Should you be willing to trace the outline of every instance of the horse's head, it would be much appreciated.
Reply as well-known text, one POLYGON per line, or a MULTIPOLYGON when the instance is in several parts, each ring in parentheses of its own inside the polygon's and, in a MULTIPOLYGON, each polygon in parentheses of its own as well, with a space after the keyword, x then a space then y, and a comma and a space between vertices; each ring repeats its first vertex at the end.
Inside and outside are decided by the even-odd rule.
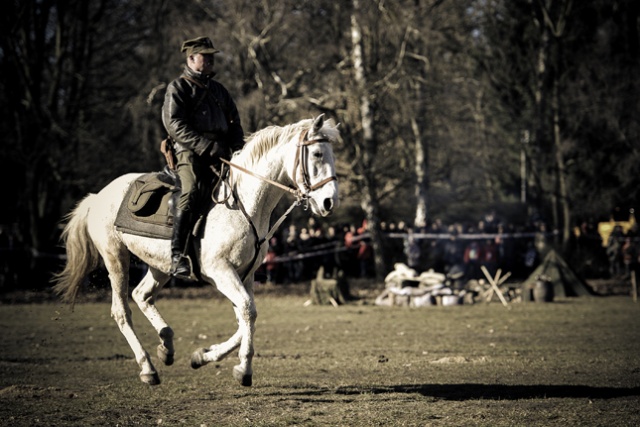
POLYGON ((261 194, 271 200, 270 209, 274 208, 278 200, 261 189, 256 189, 256 177, 261 186, 274 186, 294 194, 298 201, 310 206, 313 213, 320 216, 328 216, 338 205, 338 188, 335 172, 335 161, 332 144, 338 141, 339 131, 332 120, 327 120, 321 115, 314 120, 305 120, 283 127, 271 126, 257 132, 249 137, 243 149, 235 154, 231 162, 224 161, 243 173, 235 175, 235 188, 245 188, 243 184, 248 178, 248 191, 252 194, 240 197, 266 207, 265 200, 256 201, 256 196, 261 194))
POLYGON ((298 143, 294 170, 295 184, 306 197, 313 213, 320 216, 328 216, 339 205, 338 190, 335 168, 335 161, 332 144, 337 141, 339 134, 337 127, 332 120, 324 121, 324 116, 320 115, 313 122, 312 127, 302 134, 298 143))

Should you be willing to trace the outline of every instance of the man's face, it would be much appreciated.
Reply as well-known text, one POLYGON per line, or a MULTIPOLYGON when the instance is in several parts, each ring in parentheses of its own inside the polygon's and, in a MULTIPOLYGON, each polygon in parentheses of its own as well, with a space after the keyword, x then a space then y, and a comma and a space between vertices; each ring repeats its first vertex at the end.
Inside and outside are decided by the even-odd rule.
POLYGON ((190 55, 188 59, 188 65, 192 70, 203 73, 204 75, 208 75, 212 73, 215 61, 214 60, 214 54, 205 54, 195 53, 197 54, 190 55))

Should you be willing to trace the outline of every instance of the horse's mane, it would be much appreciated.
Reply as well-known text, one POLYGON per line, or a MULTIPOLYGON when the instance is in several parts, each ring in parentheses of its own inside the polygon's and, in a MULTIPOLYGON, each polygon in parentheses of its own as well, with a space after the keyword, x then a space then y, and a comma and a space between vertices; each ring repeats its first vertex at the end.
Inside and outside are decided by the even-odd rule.
POLYGON ((269 151, 278 145, 287 142, 297 132, 302 131, 309 121, 304 120, 297 123, 284 126, 269 126, 252 134, 245 138, 245 145, 243 149, 234 156, 234 161, 237 161, 247 168, 251 168, 258 161, 269 151))
MULTIPOLYGON (((243 149, 234 155, 233 161, 249 169, 253 166, 269 151, 279 145, 287 143, 296 134, 310 128, 314 121, 310 119, 305 119, 293 124, 282 126, 269 126, 252 134, 245 138, 245 145, 243 149)), ((333 138, 337 138, 337 130, 332 120, 326 120, 322 130, 328 133, 333 138)))

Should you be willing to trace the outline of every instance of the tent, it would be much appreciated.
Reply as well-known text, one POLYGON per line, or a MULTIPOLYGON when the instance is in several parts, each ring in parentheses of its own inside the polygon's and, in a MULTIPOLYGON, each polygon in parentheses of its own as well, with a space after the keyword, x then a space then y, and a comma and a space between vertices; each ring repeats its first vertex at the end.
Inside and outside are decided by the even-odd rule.
POLYGON ((522 284, 522 289, 532 288, 537 280, 538 276, 545 276, 553 283, 554 297, 567 297, 591 295, 595 295, 591 288, 580 278, 560 255, 555 250, 550 250, 541 263, 522 284))

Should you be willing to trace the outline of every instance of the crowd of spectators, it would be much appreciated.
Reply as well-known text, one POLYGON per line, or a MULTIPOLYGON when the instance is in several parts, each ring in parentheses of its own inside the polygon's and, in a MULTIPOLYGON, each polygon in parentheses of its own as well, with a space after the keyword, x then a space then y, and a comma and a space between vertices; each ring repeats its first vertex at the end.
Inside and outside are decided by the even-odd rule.
MULTIPOLYGON (((403 260, 400 256, 392 257, 392 262, 404 262, 419 273, 431 269, 437 272, 448 274, 462 274, 466 280, 485 278, 481 267, 486 268, 493 277, 498 268, 519 276, 525 276, 532 272, 549 248, 549 235, 543 222, 538 222, 525 226, 506 225, 496 220, 494 215, 490 214, 475 224, 454 223, 447 226, 437 219, 427 227, 421 229, 403 228, 405 234, 401 239, 403 260)), ((399 243, 392 239, 389 246, 397 248, 393 253, 399 253, 399 243)), ((390 237, 398 234, 390 233, 390 237)))
MULTIPOLYGON (((390 271, 396 263, 404 263, 419 273, 431 269, 440 273, 462 273, 467 280, 483 278, 482 265, 494 276, 498 268, 512 273, 513 278, 526 278, 537 266, 552 246, 557 234, 548 230, 545 223, 540 221, 517 225, 498 221, 494 214, 489 214, 474 224, 453 223, 445 224, 437 218, 424 228, 411 227, 403 222, 380 222, 384 249, 383 258, 390 271)), ((268 253, 259 270, 258 279, 275 283, 296 283, 313 279, 321 265, 329 275, 338 268, 351 278, 374 276, 374 253, 366 220, 358 224, 327 225, 316 222, 311 216, 306 222, 291 224, 279 231, 270 239, 268 253)), ((584 221, 575 228, 568 261, 584 275, 595 277, 627 278, 640 262, 639 239, 637 225, 634 220, 623 227, 619 225, 612 226, 610 235, 603 239, 598 231, 598 223, 584 221), (594 268, 599 262, 603 268, 594 268)), ((23 253, 14 249, 11 230, 1 227, 0 232, 0 249, 6 262, 0 263, 0 288, 16 281, 16 264, 11 257, 23 257, 23 253)))
MULTIPOLYGON (((401 262, 414 269, 419 273, 430 269, 442 273, 461 273, 466 280, 484 278, 483 265, 493 277, 499 267, 504 272, 511 272, 514 278, 526 278, 539 264, 553 246, 556 234, 549 230, 542 220, 519 225, 504 223, 497 220, 494 214, 488 214, 475 224, 452 223, 448 225, 437 219, 424 228, 417 229, 402 222, 380 224, 385 248, 384 258, 389 270, 396 263, 401 262)), ((321 226, 311 217, 304 226, 292 225, 271 239, 268 254, 261 269, 269 282, 280 283, 295 283, 313 278, 321 265, 330 273, 336 268, 343 270, 348 277, 374 277, 374 256, 366 220, 359 224, 346 224, 339 226, 321 226)), ((586 264, 592 264, 594 257, 603 258, 608 267, 610 277, 627 277, 639 260, 637 227, 624 232, 619 226, 615 228, 607 242, 603 242, 596 229, 596 224, 586 222, 575 228, 572 244, 572 252, 586 264)))

